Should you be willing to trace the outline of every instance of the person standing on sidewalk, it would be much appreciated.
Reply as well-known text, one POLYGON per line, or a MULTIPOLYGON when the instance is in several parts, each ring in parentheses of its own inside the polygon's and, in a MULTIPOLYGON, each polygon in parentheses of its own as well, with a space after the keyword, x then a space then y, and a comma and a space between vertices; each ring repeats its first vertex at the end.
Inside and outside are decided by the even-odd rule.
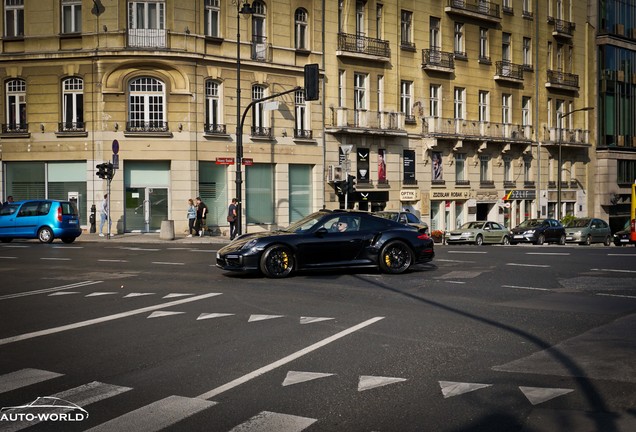
POLYGON ((111 232, 112 222, 109 217, 109 213, 108 194, 104 194, 104 197, 101 204, 100 209, 100 219, 99 236, 102 237, 104 236, 103 229, 105 223, 108 219, 109 225, 109 232, 111 232))
POLYGON ((195 228, 201 238, 203 235, 203 231, 206 224, 207 211, 207 207, 200 197, 196 197, 196 202, 197 210, 196 215, 197 215, 195 228))
POLYGON ((228 212, 227 219, 230 225, 230 240, 232 240, 236 237, 237 231, 237 199, 233 198, 228 208, 228 212))
POLYGON ((188 220, 188 237, 192 237, 194 232, 195 235, 197 232, 195 229, 195 224, 197 216, 197 210, 195 205, 193 199, 189 199, 188 202, 187 216, 188 220))

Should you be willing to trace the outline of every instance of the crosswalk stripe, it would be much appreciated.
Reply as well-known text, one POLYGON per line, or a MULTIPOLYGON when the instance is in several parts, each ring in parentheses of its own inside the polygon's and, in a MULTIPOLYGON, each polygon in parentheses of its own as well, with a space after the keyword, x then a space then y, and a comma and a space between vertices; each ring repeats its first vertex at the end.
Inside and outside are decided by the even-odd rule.
POLYGON ((0 376, 0 394, 6 392, 41 382, 58 377, 63 376, 63 374, 36 369, 26 368, 21 370, 0 376))
MULTIPOLYGON (((131 388, 102 383, 96 381, 57 393, 52 396, 75 404, 82 408, 93 403, 115 396, 130 390, 131 388)), ((9 423, 0 427, 0 432, 15 432, 32 426, 40 422, 37 418, 29 421, 18 421, 9 423)), ((68 412, 68 409, 50 408, 46 412, 68 412)))
POLYGON ((135 410, 90 429, 85 432, 105 432, 129 430, 139 432, 152 432, 159 431, 212 406, 216 405, 216 402, 195 398, 189 398, 177 396, 171 396, 135 410))
POLYGON ((273 431, 280 432, 298 432, 302 431, 317 421, 316 419, 264 411, 245 422, 235 427, 229 432, 269 432, 273 431))

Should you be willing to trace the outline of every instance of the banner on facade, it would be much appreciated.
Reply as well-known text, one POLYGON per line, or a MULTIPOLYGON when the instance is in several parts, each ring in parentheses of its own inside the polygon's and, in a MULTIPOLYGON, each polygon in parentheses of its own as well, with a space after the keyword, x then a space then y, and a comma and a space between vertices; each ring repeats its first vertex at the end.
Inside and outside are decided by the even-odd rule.
POLYGON ((468 200, 471 196, 471 190, 433 190, 430 192, 431 196, 431 200, 468 200))
POLYGON ((517 200, 532 200, 536 199, 536 190, 532 189, 524 190, 520 190, 516 189, 514 190, 508 190, 503 198, 504 201, 517 200))

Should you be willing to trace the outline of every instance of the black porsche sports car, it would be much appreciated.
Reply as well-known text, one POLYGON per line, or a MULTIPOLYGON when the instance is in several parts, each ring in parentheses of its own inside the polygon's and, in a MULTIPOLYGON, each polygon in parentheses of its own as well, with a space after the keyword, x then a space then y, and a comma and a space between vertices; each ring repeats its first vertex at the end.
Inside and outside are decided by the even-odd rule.
POLYGON ((245 272, 262 272, 265 276, 275 278, 285 277, 297 270, 352 267, 377 267, 383 272, 396 274, 404 272, 413 265, 431 261, 434 256, 433 240, 424 232, 403 224, 374 216, 370 213, 339 210, 321 210, 294 223, 287 228, 270 232, 247 234, 241 236, 219 250, 216 259, 216 265, 223 270, 245 272))

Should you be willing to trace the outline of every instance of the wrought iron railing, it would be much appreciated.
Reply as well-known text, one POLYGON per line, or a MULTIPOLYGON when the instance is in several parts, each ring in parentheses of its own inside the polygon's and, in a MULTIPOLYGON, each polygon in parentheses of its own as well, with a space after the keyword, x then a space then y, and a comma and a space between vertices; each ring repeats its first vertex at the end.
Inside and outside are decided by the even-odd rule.
POLYGON ((572 36, 575 28, 575 24, 571 22, 559 19, 553 18, 552 20, 554 24, 554 29, 557 33, 572 36))
POLYGON ((567 73, 559 71, 551 70, 547 70, 547 81, 551 84, 563 85, 573 87, 579 87, 579 76, 575 74, 567 73))
POLYGON ((268 56, 269 51, 267 42, 267 38, 265 36, 253 35, 252 38, 252 44, 251 59, 259 61, 267 61, 269 58, 269 54, 268 56))
POLYGON ((343 51, 365 54, 387 58, 390 57, 390 47, 388 41, 366 37, 361 35, 338 33, 338 50, 343 51))
POLYGON ((269 127, 256 126, 252 126, 251 129, 251 136, 254 137, 260 137, 271 138, 273 135, 273 129, 269 127))
POLYGON ((127 34, 129 47, 140 48, 167 48, 167 31, 164 29, 136 29, 128 29, 127 34))
POLYGON ((166 132, 169 130, 167 122, 155 121, 150 122, 140 121, 128 121, 126 124, 126 132, 166 132))
POLYGON ((10 123, 6 124, 2 124, 2 133, 4 134, 21 133, 27 133, 28 131, 28 123, 10 123))
POLYGON ((500 18, 499 5, 491 2, 480 0, 448 0, 448 5, 451 7, 484 15, 495 18, 500 18))
POLYGON ((441 67, 449 69, 454 69, 454 54, 450 52, 446 52, 432 49, 422 49, 422 65, 425 69, 428 66, 432 66, 441 67))
POLYGON ((59 122, 58 125, 58 131, 61 132, 84 132, 85 130, 85 122, 59 122))
POLYGON ((500 77, 514 79, 519 80, 523 80, 523 73, 524 69, 523 65, 514 64, 509 61, 496 61, 496 74, 500 77))
POLYGON ((226 134, 226 125, 224 124, 205 124, 204 127, 204 132, 210 134, 226 134))
POLYGON ((294 138, 305 139, 312 139, 313 135, 312 130, 298 129, 294 129, 294 138))

